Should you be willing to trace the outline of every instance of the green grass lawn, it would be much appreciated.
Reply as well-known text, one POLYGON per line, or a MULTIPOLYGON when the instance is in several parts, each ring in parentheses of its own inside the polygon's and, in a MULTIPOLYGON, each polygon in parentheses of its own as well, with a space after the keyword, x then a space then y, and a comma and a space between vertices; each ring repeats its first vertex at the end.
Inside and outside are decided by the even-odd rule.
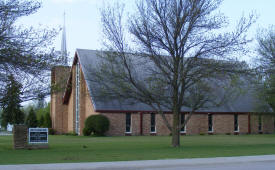
POLYGON ((0 136, 0 164, 18 164, 41 163, 57 163, 80 162, 116 161, 141 160, 166 159, 183 158, 187 158, 233 156, 254 155, 275 154, 275 135, 241 135, 237 136, 229 135, 213 135, 209 136, 183 136, 181 139, 181 148, 172 148, 170 145, 171 137, 163 136, 149 136, 105 137, 64 136, 49 136, 49 142, 50 148, 42 150, 13 150, 12 145, 12 136, 0 136))

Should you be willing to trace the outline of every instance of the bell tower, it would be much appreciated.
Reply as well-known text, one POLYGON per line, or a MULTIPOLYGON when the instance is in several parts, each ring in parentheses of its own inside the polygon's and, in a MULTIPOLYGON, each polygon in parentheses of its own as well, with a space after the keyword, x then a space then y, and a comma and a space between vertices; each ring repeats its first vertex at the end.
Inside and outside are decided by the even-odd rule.
POLYGON ((61 45, 61 63, 57 66, 53 67, 51 71, 51 101, 50 105, 51 107, 50 112, 52 120, 52 128, 55 130, 57 134, 63 134, 68 132, 68 106, 64 104, 63 103, 63 98, 65 90, 67 87, 67 82, 69 78, 71 71, 70 73, 71 68, 68 64, 68 57, 66 39, 65 15, 65 11, 64 13, 64 17, 62 34, 61 45))

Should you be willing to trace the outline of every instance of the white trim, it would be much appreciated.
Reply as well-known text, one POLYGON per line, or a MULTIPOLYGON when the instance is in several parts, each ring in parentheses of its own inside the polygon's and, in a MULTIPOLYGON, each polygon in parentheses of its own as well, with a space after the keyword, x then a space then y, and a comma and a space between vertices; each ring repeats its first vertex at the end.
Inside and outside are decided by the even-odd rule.
MULTIPOLYGON (((234 132, 239 132, 239 124, 238 127, 237 131, 234 130, 234 132)), ((234 128, 235 128, 235 127, 234 126, 234 128)))
POLYGON ((181 130, 180 133, 186 133, 186 124, 184 127, 184 131, 181 130))
POLYGON ((155 131, 151 131, 151 126, 150 129, 150 133, 153 134, 157 133, 156 124, 155 127, 155 131))

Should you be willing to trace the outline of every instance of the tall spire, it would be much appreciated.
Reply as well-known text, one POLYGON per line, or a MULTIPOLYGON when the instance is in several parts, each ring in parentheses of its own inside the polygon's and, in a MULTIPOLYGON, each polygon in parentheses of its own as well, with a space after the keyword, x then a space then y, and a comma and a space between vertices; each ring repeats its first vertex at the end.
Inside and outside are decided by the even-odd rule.
POLYGON ((67 52, 66 38, 66 34, 65 21, 65 11, 64 13, 63 29, 62 32, 63 30, 62 35, 61 50, 61 56, 63 61, 65 65, 68 65, 68 61, 67 56, 68 55, 67 52))

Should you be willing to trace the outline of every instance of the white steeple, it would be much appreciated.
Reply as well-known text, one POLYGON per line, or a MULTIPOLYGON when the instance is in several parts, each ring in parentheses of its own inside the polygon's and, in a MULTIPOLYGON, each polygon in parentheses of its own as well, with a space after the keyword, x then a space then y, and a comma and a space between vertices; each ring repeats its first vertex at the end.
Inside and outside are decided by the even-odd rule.
POLYGON ((62 34, 61 50, 61 56, 63 61, 65 65, 68 65, 68 61, 67 56, 68 58, 67 54, 68 56, 67 51, 66 39, 66 35, 65 20, 65 11, 64 13, 64 20, 62 34))

